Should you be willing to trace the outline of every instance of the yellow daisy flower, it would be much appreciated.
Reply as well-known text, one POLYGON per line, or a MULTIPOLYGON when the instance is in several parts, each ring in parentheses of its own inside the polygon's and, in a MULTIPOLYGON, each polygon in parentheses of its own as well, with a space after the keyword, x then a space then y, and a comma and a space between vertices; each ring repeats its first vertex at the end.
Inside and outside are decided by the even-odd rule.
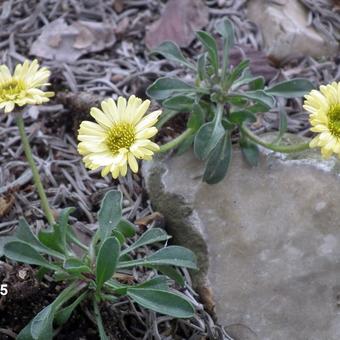
POLYGON ((305 101, 303 106, 310 114, 309 120, 312 126, 311 131, 319 133, 310 143, 310 148, 321 147, 321 152, 324 158, 329 158, 334 153, 340 157, 340 83, 334 82, 325 86, 324 85, 320 86, 320 91, 313 90, 307 95, 305 95, 305 101))
POLYGON ((13 76, 6 65, 0 65, 0 109, 4 108, 4 112, 7 113, 12 112, 16 105, 21 106, 28 104, 41 104, 48 101, 54 94, 53 92, 45 92, 38 88, 49 85, 48 80, 51 72, 45 67, 40 68, 37 59, 32 62, 27 60, 22 64, 18 64, 15 69, 13 76))
POLYGON ((83 159, 86 167, 92 170, 102 167, 101 175, 105 177, 110 171, 113 178, 126 175, 128 165, 135 174, 138 170, 138 164, 136 159, 141 159, 150 160, 155 152, 159 150, 159 146, 150 140, 158 131, 154 126, 157 121, 161 111, 154 111, 144 116, 150 105, 150 100, 143 101, 133 95, 126 101, 124 97, 119 97, 116 104, 113 99, 104 100, 101 104, 101 110, 95 107, 91 108, 90 115, 98 122, 83 121, 80 126, 78 137, 79 142, 78 147, 79 153, 84 156, 83 159))

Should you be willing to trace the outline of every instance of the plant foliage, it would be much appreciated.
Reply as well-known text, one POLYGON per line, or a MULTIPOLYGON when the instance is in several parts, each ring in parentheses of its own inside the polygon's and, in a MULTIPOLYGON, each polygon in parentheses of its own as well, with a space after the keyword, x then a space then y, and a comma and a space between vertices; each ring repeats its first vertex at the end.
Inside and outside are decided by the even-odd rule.
POLYGON ((97 303, 107 300, 112 301, 119 298, 127 297, 144 307, 163 314, 183 318, 191 318, 194 314, 194 309, 192 305, 184 295, 171 289, 169 285, 172 276, 178 283, 183 284, 184 280, 176 268, 181 267, 197 269, 196 256, 188 249, 178 246, 167 246, 141 259, 133 259, 133 253, 138 248, 158 242, 166 241, 170 238, 163 229, 151 228, 137 239, 134 226, 122 217, 122 196, 120 192, 112 190, 106 193, 98 213, 99 226, 89 245, 82 244, 77 238, 69 223, 69 216, 73 209, 65 209, 51 229, 47 231, 41 231, 37 236, 33 234, 30 227, 25 219, 21 219, 14 236, 6 239, 2 249, 4 255, 11 260, 37 266, 51 272, 55 280, 62 280, 67 286, 54 301, 37 314, 18 336, 17 340, 47 340, 52 339, 54 326, 59 326, 67 322, 75 308, 86 299, 93 301, 93 315, 97 322, 101 340, 106 338, 105 330, 97 303), (137 266, 143 266, 147 268, 153 268, 170 275, 156 275, 144 282, 132 284, 123 284, 118 280, 120 272, 137 266), (134 236, 135 241, 127 245, 126 240, 134 236), (81 255, 76 255, 75 247, 81 248, 81 255))
MULTIPOLYGON (((234 131, 242 130, 239 140, 239 145, 246 161, 252 166, 257 164, 259 155, 256 141, 252 141, 245 127, 247 123, 255 121, 258 113, 268 111, 276 105, 276 96, 287 98, 302 96, 312 89, 313 85, 307 79, 296 79, 285 81, 266 87, 264 78, 260 76, 253 76, 250 71, 249 60, 242 60, 237 66, 229 67, 229 53, 234 44, 234 33, 232 24, 227 18, 216 23, 215 30, 221 37, 223 41, 223 54, 219 56, 216 39, 209 33, 202 31, 197 32, 197 37, 203 47, 203 51, 198 57, 196 62, 187 60, 176 44, 172 42, 164 42, 157 48, 153 52, 194 71, 196 75, 194 84, 190 84, 176 78, 161 77, 148 87, 147 92, 150 97, 159 101, 170 113, 163 117, 161 124, 173 117, 176 113, 187 112, 191 114, 187 124, 190 134, 186 134, 178 147, 180 154, 192 146, 197 158, 205 162, 203 181, 212 184, 216 183, 223 179, 228 170, 232 154, 231 136, 234 131)), ((280 135, 283 130, 280 124, 280 135)))

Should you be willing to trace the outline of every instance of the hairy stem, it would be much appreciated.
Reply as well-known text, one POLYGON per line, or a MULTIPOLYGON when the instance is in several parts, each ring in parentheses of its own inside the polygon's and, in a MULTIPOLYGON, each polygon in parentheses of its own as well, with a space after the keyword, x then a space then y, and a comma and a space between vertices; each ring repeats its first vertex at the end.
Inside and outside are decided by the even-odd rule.
POLYGON ((190 128, 189 128, 186 130, 180 135, 174 139, 167 143, 160 146, 160 150, 157 152, 163 153, 168 151, 173 148, 174 148, 184 141, 184 140, 192 134, 193 130, 190 128))
POLYGON ((32 151, 29 142, 28 138, 25 131, 23 118, 21 114, 17 114, 16 121, 18 127, 24 151, 28 162, 32 172, 33 176, 34 183, 39 195, 42 208, 44 212, 45 216, 49 223, 51 225, 55 224, 55 220, 49 206, 45 191, 44 190, 38 170, 33 158, 32 151))
POLYGON ((290 145, 279 145, 268 143, 264 141, 261 139, 251 131, 244 125, 242 125, 241 127, 240 125, 240 130, 251 140, 257 144, 276 152, 286 153, 290 153, 299 152, 309 149, 309 142, 290 145))

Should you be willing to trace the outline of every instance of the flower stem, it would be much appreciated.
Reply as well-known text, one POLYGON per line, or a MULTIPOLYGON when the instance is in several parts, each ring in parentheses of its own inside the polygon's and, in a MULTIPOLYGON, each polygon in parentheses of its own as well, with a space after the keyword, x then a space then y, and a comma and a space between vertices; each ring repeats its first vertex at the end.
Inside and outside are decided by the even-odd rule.
POLYGON ((34 161, 28 138, 25 131, 23 118, 21 114, 17 114, 16 121, 18 127, 23 147, 26 157, 31 169, 33 175, 33 179, 40 198, 42 208, 44 212, 45 216, 49 223, 51 225, 55 224, 55 220, 51 211, 49 207, 48 201, 42 184, 38 170, 34 161))
POLYGON ((257 144, 258 144, 266 148, 276 152, 286 153, 290 153, 299 152, 309 149, 309 142, 290 145, 279 145, 268 143, 266 142, 261 139, 251 131, 244 125, 240 125, 240 130, 251 140, 257 144))
POLYGON ((173 148, 174 148, 184 141, 184 140, 192 134, 193 130, 190 128, 189 128, 186 130, 180 135, 174 139, 167 143, 160 146, 160 150, 157 152, 163 153, 168 151, 173 148))

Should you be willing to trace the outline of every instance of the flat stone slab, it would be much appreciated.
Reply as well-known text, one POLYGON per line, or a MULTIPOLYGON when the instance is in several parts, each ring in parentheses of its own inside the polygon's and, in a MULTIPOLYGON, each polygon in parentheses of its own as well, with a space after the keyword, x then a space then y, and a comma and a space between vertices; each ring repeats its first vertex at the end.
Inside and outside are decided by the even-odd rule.
POLYGON ((337 52, 339 45, 336 41, 328 36, 323 35, 310 25, 308 15, 308 11, 299 0, 278 0, 274 1, 268 0, 252 0, 248 2, 247 9, 248 17, 259 26, 262 33, 266 50, 269 56, 280 61, 284 60, 293 56, 298 57, 308 55, 316 58, 334 56, 337 52))
POLYGON ((262 155, 259 167, 251 168, 244 163, 239 150, 235 150, 229 175, 219 184, 210 186, 201 182, 203 167, 191 153, 145 164, 144 173, 152 204, 165 216, 170 232, 176 241, 194 250, 200 259, 200 272, 194 277, 198 285, 211 285, 216 303, 216 310, 219 321, 236 340, 340 340, 340 188, 339 163, 335 160, 321 161, 318 154, 311 151, 300 154, 299 159, 283 158, 273 154, 262 155))

